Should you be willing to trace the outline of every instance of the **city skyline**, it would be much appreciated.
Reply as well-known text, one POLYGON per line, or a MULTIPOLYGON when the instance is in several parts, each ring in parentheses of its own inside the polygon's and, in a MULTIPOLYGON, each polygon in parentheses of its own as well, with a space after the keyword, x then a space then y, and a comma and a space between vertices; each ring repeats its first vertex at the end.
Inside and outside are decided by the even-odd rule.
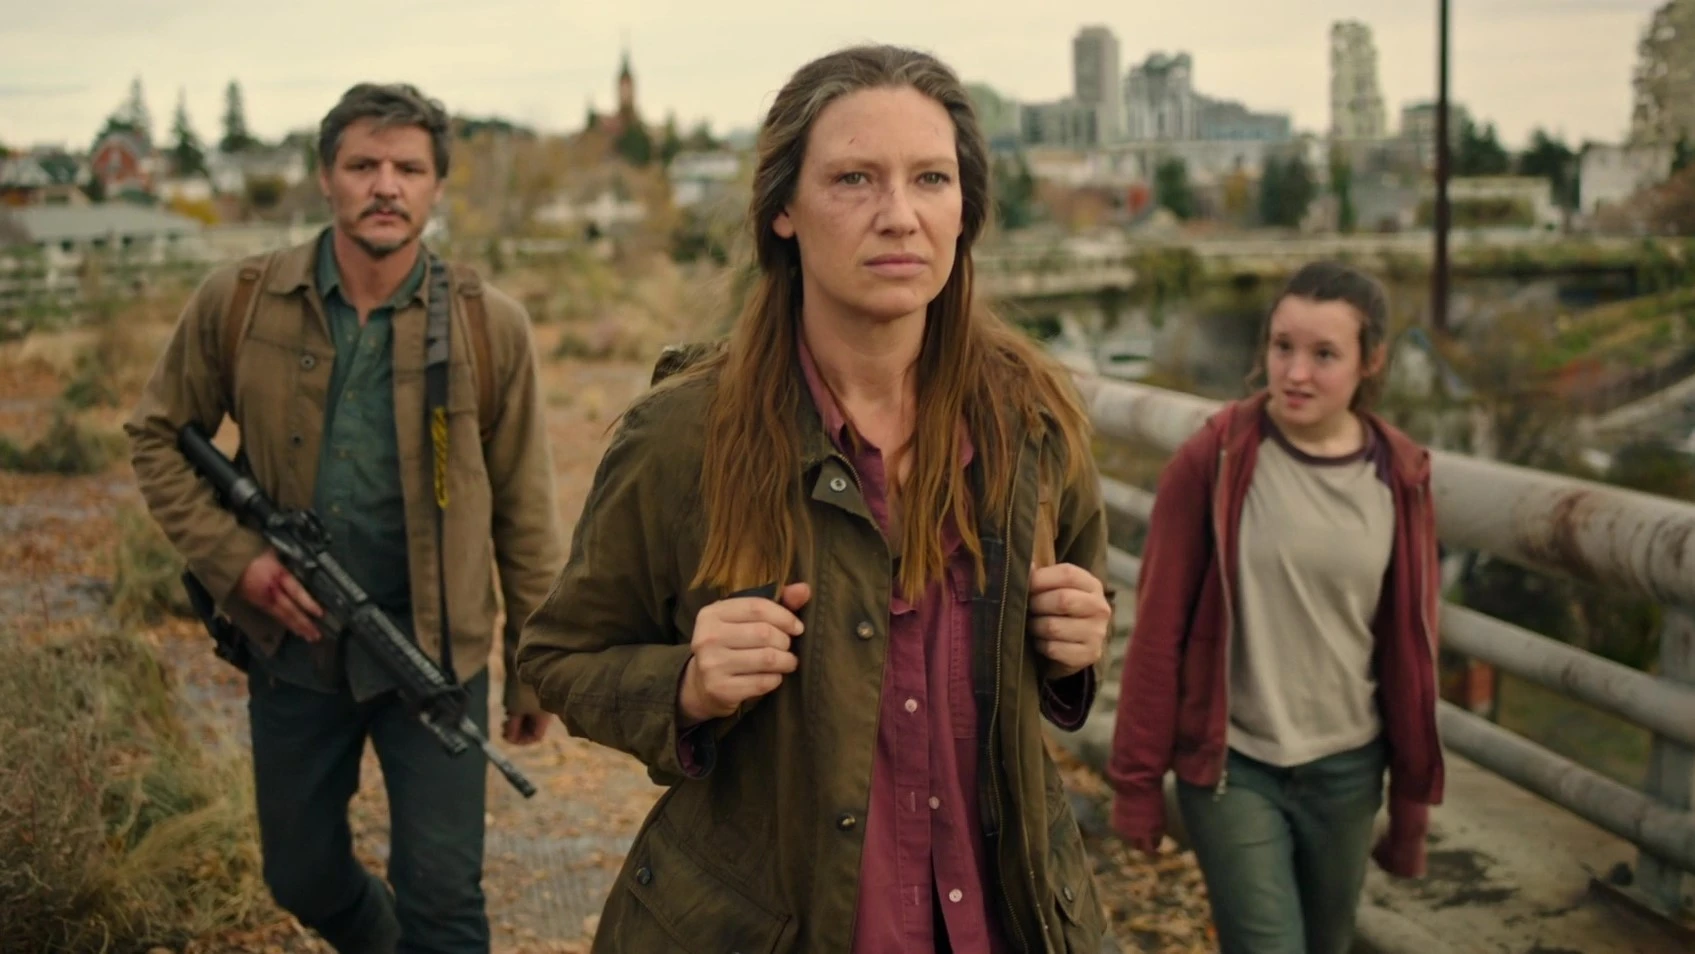
MULTIPOLYGON (((919 11, 890 0, 868 0, 852 12, 820 11, 799 19, 771 0, 721 0, 710 20, 671 0, 632 0, 617 11, 530 0, 489 0, 472 19, 461 2, 420 0, 395 18, 393 8, 304 0, 287 11, 247 0, 222 5, 229 12, 208 18, 189 0, 88 0, 74 9, 38 6, 13 13, 0 49, 0 141, 13 147, 47 142, 83 149, 140 75, 156 131, 167 135, 179 87, 186 88, 190 115, 203 140, 215 141, 221 129, 224 89, 231 78, 242 84, 250 129, 267 140, 314 124, 342 90, 359 79, 408 79, 461 114, 502 117, 552 133, 580 128, 587 107, 609 108, 623 39, 628 36, 643 114, 654 123, 673 110, 685 128, 705 119, 718 134, 751 127, 789 73, 808 59, 847 43, 874 40, 929 48, 971 81, 1027 103, 1057 100, 1073 92, 1072 41, 1081 28, 1099 23, 1118 36, 1121 73, 1153 53, 1187 51, 1194 56, 1197 86, 1256 110, 1288 112, 1298 131, 1322 134, 1329 126, 1329 33, 1335 19, 1359 19, 1373 30, 1379 55, 1379 80, 1392 126, 1406 103, 1435 97, 1435 5, 1315 0, 1299 16, 1270 21, 1248 0, 1196 0, 1178 9, 1137 10, 1133 17, 1114 3, 1079 0, 1058 11, 1017 7, 995 10, 956 0, 940 0, 919 11), (390 37, 391 43, 338 42, 319 25, 334 21, 351 37, 390 37)), ((1628 127, 1636 41, 1660 0, 1475 0, 1454 9, 1453 98, 1516 147, 1539 125, 1571 140, 1618 141, 1628 127)))

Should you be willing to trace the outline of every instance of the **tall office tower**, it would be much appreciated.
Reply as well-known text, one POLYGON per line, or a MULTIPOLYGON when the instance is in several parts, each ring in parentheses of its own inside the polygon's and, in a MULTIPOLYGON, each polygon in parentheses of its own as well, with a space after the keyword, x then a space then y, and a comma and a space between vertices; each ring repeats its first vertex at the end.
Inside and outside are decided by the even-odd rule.
POLYGON ((1097 134, 1102 143, 1118 142, 1123 138, 1124 115, 1123 94, 1120 77, 1120 49, 1118 40, 1108 27, 1097 25, 1080 28, 1073 41, 1074 97, 1079 104, 1095 110, 1097 134))
POLYGON ((1370 28, 1359 21, 1338 21, 1331 28, 1331 137, 1344 140, 1381 139, 1386 135, 1385 107, 1378 80, 1378 56, 1370 28))

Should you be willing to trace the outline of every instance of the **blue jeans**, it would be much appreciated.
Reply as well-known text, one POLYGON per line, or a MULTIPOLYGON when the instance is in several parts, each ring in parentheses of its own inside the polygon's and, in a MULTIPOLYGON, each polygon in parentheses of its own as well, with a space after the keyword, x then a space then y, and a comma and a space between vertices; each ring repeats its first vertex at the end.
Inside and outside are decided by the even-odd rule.
POLYGON ((1233 750, 1228 753, 1228 784, 1224 793, 1178 782, 1178 804, 1207 887, 1222 954, 1347 954, 1352 944, 1356 909, 1369 862, 1375 817, 1382 804, 1388 751, 1381 738, 1366 746, 1289 768, 1279 768, 1248 758, 1233 750))
MULTIPOLYGON (((491 945, 482 886, 486 762, 475 748, 452 757, 391 691, 361 703, 345 687, 333 694, 295 685, 266 672, 263 660, 255 660, 249 679, 253 756, 264 878, 278 904, 344 954, 487 954, 491 945), (389 801, 390 843, 387 884, 360 865, 353 853, 347 806, 359 785, 360 761, 368 737, 380 761, 389 801)), ((489 676, 486 670, 466 681, 472 720, 486 733, 489 676)))

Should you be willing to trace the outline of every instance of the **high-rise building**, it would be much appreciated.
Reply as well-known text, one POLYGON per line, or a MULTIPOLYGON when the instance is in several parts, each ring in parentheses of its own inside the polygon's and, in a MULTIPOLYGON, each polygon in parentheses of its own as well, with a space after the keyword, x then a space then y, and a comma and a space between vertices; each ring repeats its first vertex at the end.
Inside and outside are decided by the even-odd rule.
POLYGON ((1331 137, 1345 140, 1370 140, 1383 138, 1386 134, 1385 107, 1378 80, 1378 56, 1370 28, 1359 21, 1337 21, 1331 28, 1331 137))
POLYGON ((1105 26, 1093 25, 1080 28, 1073 41, 1074 100, 1080 105, 1095 110, 1097 133, 1103 143, 1121 140, 1124 117, 1124 106, 1119 78, 1120 62, 1120 49, 1118 40, 1111 30, 1105 26))
POLYGON ((1128 138, 1133 141, 1166 140, 1188 141, 1199 138, 1198 99, 1193 86, 1193 64, 1190 54, 1183 52, 1175 55, 1155 53, 1130 71, 1123 84, 1128 138))

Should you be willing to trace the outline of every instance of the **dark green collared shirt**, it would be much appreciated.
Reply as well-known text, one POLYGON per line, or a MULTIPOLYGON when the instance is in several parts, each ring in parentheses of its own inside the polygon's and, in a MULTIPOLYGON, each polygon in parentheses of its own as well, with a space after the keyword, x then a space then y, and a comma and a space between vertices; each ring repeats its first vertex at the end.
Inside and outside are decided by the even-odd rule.
MULTIPOLYGON (((356 309, 344 295, 333 247, 333 230, 326 230, 319 244, 314 283, 323 302, 334 354, 312 505, 331 536, 330 553, 381 608, 387 611, 409 636, 412 631, 407 535, 395 418, 392 348, 394 314, 422 294, 427 264, 424 254, 388 301, 371 311, 362 326, 356 309)), ((362 698, 393 685, 393 681, 360 650, 340 646, 333 669, 313 662, 314 653, 302 643, 289 639, 268 666, 281 679, 333 690, 343 668, 356 697, 362 698)))

